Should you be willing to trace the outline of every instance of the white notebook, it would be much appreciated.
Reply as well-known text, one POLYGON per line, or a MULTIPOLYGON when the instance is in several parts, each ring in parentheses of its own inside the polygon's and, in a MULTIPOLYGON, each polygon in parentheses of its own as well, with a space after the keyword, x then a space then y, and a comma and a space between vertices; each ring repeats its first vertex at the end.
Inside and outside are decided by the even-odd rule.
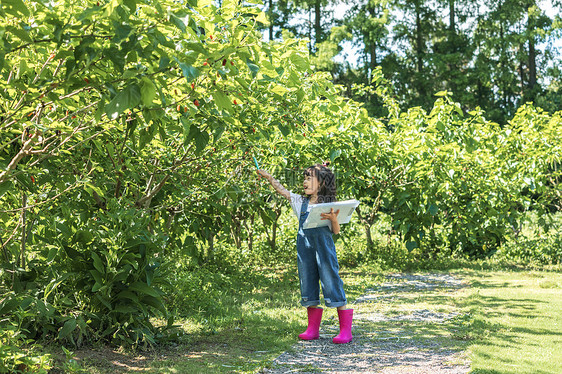
POLYGON ((336 212, 339 208, 338 219, 338 223, 343 224, 348 223, 350 220, 353 212, 360 202, 353 199, 354 200, 339 201, 331 203, 327 203, 313 204, 309 205, 310 209, 308 217, 303 224, 303 228, 307 229, 325 226, 328 226, 330 221, 327 219, 322 219, 320 213, 329 213, 332 207, 336 212))

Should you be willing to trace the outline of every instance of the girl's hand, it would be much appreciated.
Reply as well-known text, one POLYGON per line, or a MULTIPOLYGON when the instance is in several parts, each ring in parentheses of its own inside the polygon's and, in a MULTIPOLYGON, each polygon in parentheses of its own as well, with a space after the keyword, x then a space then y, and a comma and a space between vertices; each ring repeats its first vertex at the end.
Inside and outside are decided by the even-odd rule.
POLYGON ((332 207, 330 213, 322 213, 320 214, 322 218, 321 219, 323 220, 328 219, 333 222, 336 221, 337 223, 337 217, 339 213, 339 208, 335 213, 332 207))
POLYGON ((290 199, 290 193, 281 183, 271 176, 271 174, 264 170, 260 169, 257 169, 259 170, 255 170, 260 177, 264 177, 272 186, 277 192, 283 196, 288 199, 290 199))
POLYGON ((338 221, 337 220, 337 216, 339 212, 339 208, 338 210, 334 212, 332 207, 330 213, 321 213, 322 220, 329 219, 331 222, 331 229, 334 234, 339 234, 340 232, 340 226, 338 221))

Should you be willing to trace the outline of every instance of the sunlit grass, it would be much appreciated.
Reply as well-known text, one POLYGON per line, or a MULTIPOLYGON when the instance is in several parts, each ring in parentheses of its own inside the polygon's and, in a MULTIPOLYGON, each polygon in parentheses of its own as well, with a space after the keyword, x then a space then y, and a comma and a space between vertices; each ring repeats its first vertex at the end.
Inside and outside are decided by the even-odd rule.
POLYGON ((562 274, 554 272, 467 272, 473 282, 470 296, 466 298, 464 307, 470 311, 472 319, 466 330, 472 341, 470 348, 473 373, 562 373, 562 274))

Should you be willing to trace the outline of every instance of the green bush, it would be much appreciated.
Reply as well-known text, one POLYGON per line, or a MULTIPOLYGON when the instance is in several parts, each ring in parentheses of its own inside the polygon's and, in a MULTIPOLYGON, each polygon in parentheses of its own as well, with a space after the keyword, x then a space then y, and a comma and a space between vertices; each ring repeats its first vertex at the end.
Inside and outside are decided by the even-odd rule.
POLYGON ((558 265, 562 263, 562 234, 554 234, 533 238, 528 238, 524 237, 516 241, 515 240, 507 242, 500 250, 497 254, 498 257, 503 258, 521 263, 530 263, 540 265, 558 265))
POLYGON ((166 282, 161 273, 158 253, 162 245, 162 237, 149 233, 147 218, 136 210, 112 207, 112 211, 98 211, 94 217, 83 216, 83 220, 64 219, 66 213, 60 212, 59 218, 54 226, 46 217, 37 220, 37 232, 31 241, 37 252, 37 256, 27 264, 27 270, 19 269, 11 274, 5 271, 0 287, 9 291, 4 301, 5 318, 20 327, 28 339, 52 338, 69 345, 79 346, 89 341, 103 340, 130 347, 153 344, 171 322, 164 328, 155 328, 150 319, 154 316, 167 317, 167 312, 162 300, 161 285, 166 282), (43 241, 55 244, 44 245, 43 241))
MULTIPOLYGON (((47 373, 51 367, 52 360, 50 356, 38 351, 37 347, 33 348, 29 346, 30 340, 26 338, 24 333, 18 330, 16 326, 12 324, 6 324, 6 321, 3 317, 0 326, 0 373, 8 373, 12 374, 23 373, 33 373, 40 374, 47 373)), ((6 305, 4 298, 0 304, 2 311, 6 305)))

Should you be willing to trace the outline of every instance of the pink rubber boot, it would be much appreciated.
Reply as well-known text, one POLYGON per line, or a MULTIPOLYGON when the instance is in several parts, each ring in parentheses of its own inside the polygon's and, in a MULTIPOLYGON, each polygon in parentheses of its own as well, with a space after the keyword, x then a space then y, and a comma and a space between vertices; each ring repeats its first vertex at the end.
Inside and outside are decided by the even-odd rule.
POLYGON ((353 338, 351 330, 352 326, 353 313, 353 309, 348 309, 346 310, 338 310, 338 315, 340 328, 340 332, 337 336, 333 338, 333 343, 342 344, 351 342, 353 338))
POLYGON ((299 334, 299 338, 303 340, 314 340, 319 338, 319 331, 323 310, 322 308, 316 308, 308 307, 307 309, 308 321, 308 325, 307 330, 303 333, 299 334))

